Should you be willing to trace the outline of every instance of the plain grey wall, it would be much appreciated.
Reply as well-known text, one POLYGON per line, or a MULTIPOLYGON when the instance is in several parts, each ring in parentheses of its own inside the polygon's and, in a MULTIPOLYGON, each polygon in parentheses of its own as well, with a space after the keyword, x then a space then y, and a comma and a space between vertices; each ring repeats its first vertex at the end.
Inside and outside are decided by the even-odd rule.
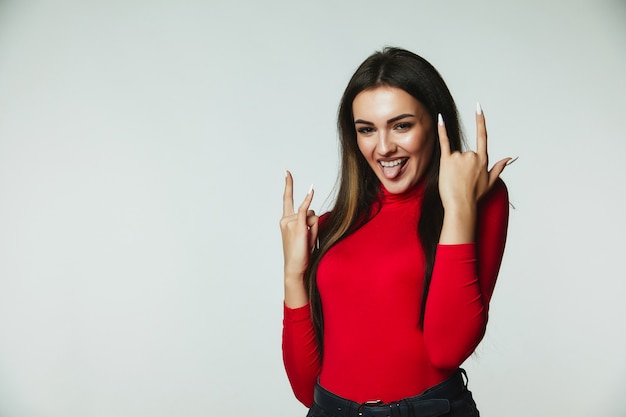
POLYGON ((278 225, 284 168, 292 169, 300 199, 312 182, 317 186, 315 209, 323 210, 334 183, 337 166, 335 115, 341 93, 354 69, 367 55, 385 45, 405 46, 429 59, 444 75, 460 109, 472 144, 474 103, 480 99, 487 115, 491 157, 521 156, 504 174, 513 205, 507 251, 492 305, 488 335, 467 364, 474 393, 484 416, 626 416, 622 398, 626 367, 624 240, 624 157, 626 149, 626 5, 624 1, 402 1, 385 4, 379 1, 80 1, 1 1, 0 6, 0 417, 98 417, 248 415, 304 416, 305 410, 292 396, 281 362, 282 264, 278 225))

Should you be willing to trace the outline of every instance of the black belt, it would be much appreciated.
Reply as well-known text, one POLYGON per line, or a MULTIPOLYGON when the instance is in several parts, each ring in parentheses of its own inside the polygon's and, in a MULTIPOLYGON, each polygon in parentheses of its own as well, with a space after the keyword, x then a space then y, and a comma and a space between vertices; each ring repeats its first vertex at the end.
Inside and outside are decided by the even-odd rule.
POLYGON ((410 417, 414 416, 425 417, 435 417, 450 412, 452 402, 467 392, 467 385, 463 378, 465 371, 460 368, 454 375, 442 382, 428 389, 419 395, 388 403, 382 403, 382 401, 370 401, 360 404, 333 394, 316 383, 314 394, 314 403, 331 417, 410 417))

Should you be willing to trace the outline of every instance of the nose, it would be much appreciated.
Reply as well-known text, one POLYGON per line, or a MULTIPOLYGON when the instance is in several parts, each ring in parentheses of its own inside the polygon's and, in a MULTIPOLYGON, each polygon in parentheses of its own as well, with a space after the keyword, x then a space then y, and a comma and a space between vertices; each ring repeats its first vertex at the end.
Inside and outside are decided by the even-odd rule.
POLYGON ((387 156, 392 154, 396 151, 396 147, 392 137, 388 132, 381 130, 379 134, 377 149, 378 153, 383 156, 387 156))

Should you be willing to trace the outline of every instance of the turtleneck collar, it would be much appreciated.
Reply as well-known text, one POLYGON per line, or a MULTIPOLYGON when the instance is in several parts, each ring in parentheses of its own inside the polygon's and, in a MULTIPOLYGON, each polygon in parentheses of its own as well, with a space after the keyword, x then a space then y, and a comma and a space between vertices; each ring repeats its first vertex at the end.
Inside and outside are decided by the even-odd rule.
POLYGON ((426 181, 423 177, 420 181, 411 188, 402 193, 396 194, 389 192, 381 183, 381 201, 384 205, 393 204, 399 204, 404 202, 413 201, 419 197, 423 195, 425 187, 426 181))

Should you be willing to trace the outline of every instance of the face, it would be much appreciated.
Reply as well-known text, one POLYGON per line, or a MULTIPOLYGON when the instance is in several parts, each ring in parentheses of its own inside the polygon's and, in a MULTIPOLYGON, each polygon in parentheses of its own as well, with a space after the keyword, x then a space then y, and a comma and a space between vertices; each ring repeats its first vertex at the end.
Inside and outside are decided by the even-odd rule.
POLYGON ((352 104, 358 147, 372 169, 387 191, 394 194, 402 193, 412 188, 423 176, 429 164, 435 140, 433 127, 428 113, 423 105, 404 90, 394 87, 382 86, 363 91, 356 96, 352 104))

